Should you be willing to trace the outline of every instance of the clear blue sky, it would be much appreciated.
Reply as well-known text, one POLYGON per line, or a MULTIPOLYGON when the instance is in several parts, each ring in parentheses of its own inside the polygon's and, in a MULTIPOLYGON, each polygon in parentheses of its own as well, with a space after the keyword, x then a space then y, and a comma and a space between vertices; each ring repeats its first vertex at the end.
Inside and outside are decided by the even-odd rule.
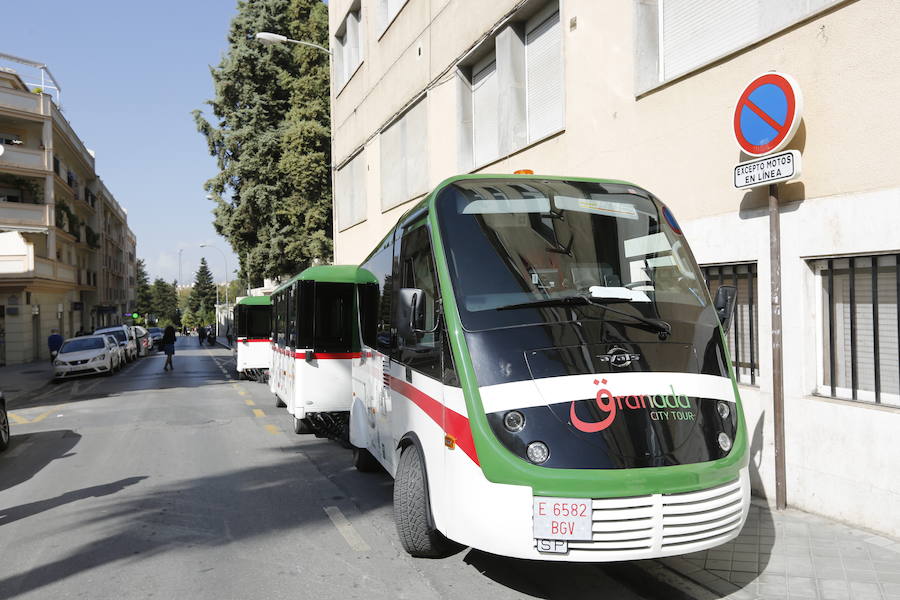
MULTIPOLYGON (((190 113, 214 95, 208 65, 217 65, 226 47, 229 22, 236 13, 236 0, 157 0, 149 3, 120 0, 4 0, 0 6, 0 22, 4 23, 0 51, 47 64, 61 86, 63 112, 85 145, 96 152, 96 171, 128 213, 128 221, 137 238, 138 256, 146 261, 151 279, 160 276, 170 281, 179 277, 178 248, 183 248, 184 283, 190 282, 202 255, 206 257, 217 281, 223 281, 225 268, 219 251, 198 247, 202 243, 215 244, 228 255, 229 279, 237 269, 237 258, 226 241, 214 232, 211 213, 213 203, 205 199, 204 182, 216 172, 215 160, 208 154, 205 139, 198 133, 190 113)), ((5 63, 25 74, 27 68, 5 63)))

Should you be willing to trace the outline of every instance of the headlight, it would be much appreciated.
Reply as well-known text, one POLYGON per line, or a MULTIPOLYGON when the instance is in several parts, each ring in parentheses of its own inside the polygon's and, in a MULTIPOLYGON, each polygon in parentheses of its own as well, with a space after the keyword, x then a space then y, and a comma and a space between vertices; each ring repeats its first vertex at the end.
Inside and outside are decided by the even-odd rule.
POLYGON ((524 428, 525 422, 525 417, 521 412, 514 410, 506 413, 503 420, 504 425, 507 430, 513 433, 520 431, 524 428))
POLYGON ((100 361, 105 360, 106 356, 106 354, 102 354, 97 356, 92 359, 91 358, 92 362, 96 361, 100 361))
POLYGON ((529 444, 526 451, 527 456, 530 461, 536 464, 540 464, 546 462, 550 455, 549 447, 542 442, 536 441, 529 444))
POLYGON ((63 366, 65 363, 63 361, 59 360, 55 360, 54 362, 54 366, 63 366))
POLYGON ((730 414, 730 408, 727 403, 728 402, 720 401, 717 404, 717 411, 722 419, 727 419, 730 414))
POLYGON ((728 452, 732 446, 732 440, 726 433, 722 432, 718 434, 718 443, 720 447, 724 452, 728 452))

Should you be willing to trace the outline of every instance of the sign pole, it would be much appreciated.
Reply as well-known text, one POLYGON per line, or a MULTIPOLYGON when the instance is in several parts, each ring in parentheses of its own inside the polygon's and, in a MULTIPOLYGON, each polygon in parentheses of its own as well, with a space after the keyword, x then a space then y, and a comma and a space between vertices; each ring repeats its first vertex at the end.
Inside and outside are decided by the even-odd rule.
POLYGON ((786 487, 784 407, 782 325, 781 262, 780 241, 780 222, 778 192, 778 184, 769 184, 768 189, 768 206, 770 230, 770 275, 771 297, 772 366, 775 462, 776 490, 776 509, 781 510, 786 508, 786 487))

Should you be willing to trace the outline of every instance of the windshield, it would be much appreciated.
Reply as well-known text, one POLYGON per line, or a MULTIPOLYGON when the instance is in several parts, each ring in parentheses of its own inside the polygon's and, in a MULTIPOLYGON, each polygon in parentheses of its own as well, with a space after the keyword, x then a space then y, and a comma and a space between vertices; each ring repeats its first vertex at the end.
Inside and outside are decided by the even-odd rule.
POLYGON ((119 343, 127 341, 126 335, 123 330, 119 329, 104 331, 99 331, 95 333, 101 333, 104 335, 110 335, 116 338, 119 343))
POLYGON ((68 353, 88 350, 103 349, 105 346, 103 339, 96 337, 84 337, 71 340, 64 343, 60 350, 60 353, 68 353))
POLYGON ((573 181, 549 181, 518 179, 459 181, 443 190, 436 202, 441 230, 461 319, 469 331, 564 320, 622 318, 624 313, 655 319, 715 323, 705 287, 683 237, 646 191, 626 185, 573 181))
POLYGON ((247 306, 243 312, 245 321, 241 325, 241 333, 242 337, 262 339, 260 338, 268 339, 271 334, 271 309, 267 306, 247 306))

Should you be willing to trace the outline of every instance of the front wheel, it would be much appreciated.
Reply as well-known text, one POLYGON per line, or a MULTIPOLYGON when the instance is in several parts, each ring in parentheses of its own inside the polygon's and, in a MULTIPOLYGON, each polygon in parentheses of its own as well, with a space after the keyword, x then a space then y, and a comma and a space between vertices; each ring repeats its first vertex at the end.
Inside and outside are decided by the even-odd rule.
POLYGON ((410 445, 403 450, 398 464, 394 487, 393 502, 395 523, 402 544, 405 550, 414 557, 439 558, 449 556, 458 546, 449 540, 435 528, 430 525, 430 505, 427 488, 425 467, 419 451, 415 446, 410 445))
POLYGON ((8 447, 10 438, 10 430, 8 417, 6 409, 4 406, 0 406, 0 451, 4 450, 8 447))

